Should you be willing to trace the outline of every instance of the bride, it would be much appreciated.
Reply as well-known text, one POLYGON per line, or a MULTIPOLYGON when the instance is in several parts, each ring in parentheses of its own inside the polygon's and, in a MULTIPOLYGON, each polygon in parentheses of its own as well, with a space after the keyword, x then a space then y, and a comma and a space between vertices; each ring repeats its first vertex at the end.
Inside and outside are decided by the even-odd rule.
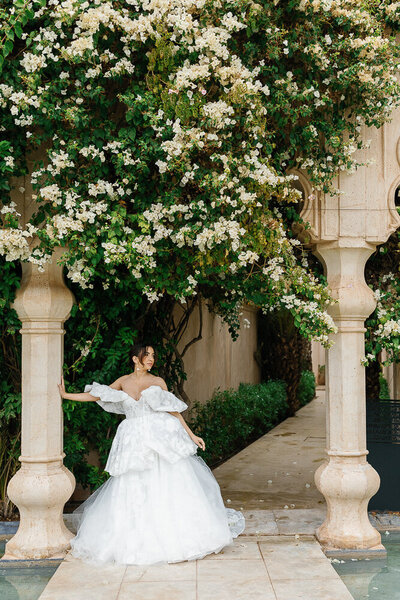
POLYGON ((163 379, 150 374, 156 357, 153 348, 145 343, 138 343, 131 349, 130 358, 133 363, 133 372, 119 378, 109 386, 96 383, 86 386, 84 393, 66 393, 63 378, 59 388, 61 398, 79 401, 96 401, 105 411, 127 415, 118 427, 105 468, 111 477, 90 496, 79 508, 80 519, 76 537, 71 541, 72 555, 90 562, 126 564, 151 564, 163 562, 176 562, 201 558, 210 553, 217 553, 244 531, 244 518, 241 512, 225 508, 217 481, 203 459, 196 455, 197 449, 205 449, 204 440, 193 433, 181 415, 188 406, 169 391, 163 379))

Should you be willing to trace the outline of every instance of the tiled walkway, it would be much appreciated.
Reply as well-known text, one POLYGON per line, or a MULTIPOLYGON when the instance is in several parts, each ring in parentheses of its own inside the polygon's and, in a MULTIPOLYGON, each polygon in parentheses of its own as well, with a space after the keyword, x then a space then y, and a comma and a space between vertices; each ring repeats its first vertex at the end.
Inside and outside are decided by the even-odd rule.
POLYGON ((299 411, 296 416, 288 419, 251 445, 213 471, 219 482, 224 500, 233 508, 282 510, 284 507, 300 509, 319 508, 325 505, 324 499, 314 484, 314 472, 324 459, 325 441, 325 405, 323 392, 319 391, 316 399, 299 411))
POLYGON ((152 567, 108 567, 99 569, 70 558, 64 561, 39 600, 352 600, 351 596, 314 539, 298 540, 292 538, 269 536, 251 537, 241 536, 232 547, 217 555, 207 557, 199 561, 152 567))
POLYGON ((148 567, 97 567, 85 564, 68 556, 60 566, 41 596, 39 600, 353 600, 312 535, 317 524, 323 521, 324 510, 323 499, 313 484, 313 473, 323 457, 325 412, 323 398, 319 397, 297 414, 215 470, 227 506, 243 509, 246 517, 246 532, 220 554, 207 557, 199 561, 148 567))

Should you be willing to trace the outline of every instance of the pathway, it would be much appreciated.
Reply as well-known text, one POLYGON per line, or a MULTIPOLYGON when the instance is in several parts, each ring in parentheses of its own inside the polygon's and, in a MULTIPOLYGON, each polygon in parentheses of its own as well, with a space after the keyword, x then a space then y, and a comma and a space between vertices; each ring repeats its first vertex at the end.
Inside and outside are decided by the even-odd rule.
POLYGON ((229 498, 232 508, 257 509, 282 509, 286 506, 305 509, 321 507, 326 502, 314 484, 314 472, 324 459, 325 437, 325 405, 323 392, 319 391, 316 399, 296 413, 295 417, 289 418, 254 443, 214 470, 214 475, 218 479, 225 502, 229 498))

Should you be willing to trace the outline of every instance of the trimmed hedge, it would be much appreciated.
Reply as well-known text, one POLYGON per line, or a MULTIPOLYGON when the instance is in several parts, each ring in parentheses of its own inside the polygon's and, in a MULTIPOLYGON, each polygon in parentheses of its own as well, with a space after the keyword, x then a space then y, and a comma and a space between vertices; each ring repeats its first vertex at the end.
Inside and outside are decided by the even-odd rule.
POLYGON ((386 379, 383 375, 382 372, 379 376, 379 390, 380 388, 379 395, 379 399, 390 399, 390 392, 387 380, 386 379))
POLYGON ((316 385, 314 373, 311 371, 302 371, 301 376, 297 391, 297 395, 300 405, 303 406, 310 402, 315 396, 316 390, 316 385))
POLYGON ((198 453, 207 463, 210 467, 214 467, 239 451, 256 439, 266 433, 285 418, 288 412, 285 384, 280 381, 271 381, 261 384, 241 384, 237 390, 216 391, 210 401, 203 405, 197 403, 193 406, 196 415, 189 424, 195 433, 204 439, 207 449, 198 453))

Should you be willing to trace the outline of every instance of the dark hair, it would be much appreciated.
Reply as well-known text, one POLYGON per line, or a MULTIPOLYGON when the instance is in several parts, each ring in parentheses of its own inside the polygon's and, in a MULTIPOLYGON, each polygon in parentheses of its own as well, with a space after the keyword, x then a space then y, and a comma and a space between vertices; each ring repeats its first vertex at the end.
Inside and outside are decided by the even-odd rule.
MULTIPOLYGON (((129 360, 131 368, 133 363, 133 369, 134 367, 135 369, 135 364, 132 360, 133 357, 136 356, 138 357, 141 363, 142 363, 144 357, 148 347, 150 347, 154 349, 154 347, 151 343, 147 343, 147 342, 142 341, 134 344, 131 348, 129 354, 129 360)), ((156 352, 155 354, 155 359, 156 357, 156 352)))

